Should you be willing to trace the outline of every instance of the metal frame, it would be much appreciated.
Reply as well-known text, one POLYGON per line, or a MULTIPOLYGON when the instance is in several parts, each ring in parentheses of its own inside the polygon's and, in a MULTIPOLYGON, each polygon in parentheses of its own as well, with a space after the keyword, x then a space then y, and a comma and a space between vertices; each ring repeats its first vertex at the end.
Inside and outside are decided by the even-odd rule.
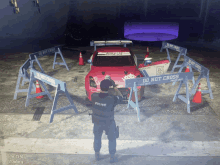
POLYGON ((61 50, 60 52, 60 48, 58 48, 58 52, 55 52, 54 60, 53 65, 53 70, 55 67, 54 68, 55 64, 59 65, 63 65, 67 67, 66 68, 69 72, 69 69, 63 56, 61 50), (63 63, 56 62, 57 54, 61 54, 60 55, 63 61, 63 63))
POLYGON ((125 48, 127 44, 132 44, 132 41, 128 40, 107 40, 105 41, 90 41, 90 46, 94 46, 94 51, 96 51, 96 46, 100 46, 113 45, 124 45, 125 48))
POLYGON ((175 68, 177 68, 181 67, 181 65, 177 65, 178 62, 180 57, 181 56, 183 55, 185 57, 187 53, 187 49, 182 47, 171 44, 164 41, 163 40, 162 45, 160 52, 162 52, 163 49, 166 49, 167 55, 168 60, 171 62, 170 56, 169 54, 169 50, 167 49, 175 50, 173 51, 178 51, 179 53, 179 54, 171 71, 171 73, 173 73, 175 68))
POLYGON ((201 90, 202 93, 208 93, 210 94, 210 98, 213 99, 213 96, 210 83, 209 76, 209 69, 198 63, 191 58, 190 58, 187 56, 184 57, 184 62, 181 66, 180 71, 179 69, 179 73, 182 72, 183 68, 187 66, 189 66, 190 70, 191 71, 192 71, 192 67, 193 68, 198 71, 200 72, 200 74, 198 78, 194 84, 190 92, 190 97, 195 94, 197 85, 198 85, 200 80, 202 79, 200 78, 206 78, 207 83, 208 87, 208 90, 201 90))
POLYGON ((45 83, 50 85, 54 87, 56 87, 56 91, 53 103, 53 106, 51 111, 50 122, 51 123, 53 122, 54 114, 59 113, 59 112, 73 108, 76 114, 77 113, 78 115, 78 111, 73 102, 68 92, 66 87, 66 83, 54 78, 42 73, 37 71, 33 69, 30 69, 30 73, 31 75, 29 87, 25 105, 26 108, 29 104, 29 100, 32 98, 43 95, 48 95, 51 101, 53 100, 49 92, 44 84, 45 83), (65 93, 65 94, 68 99, 71 105, 56 109, 58 98, 59 100, 59 94, 61 93, 65 93), (44 92, 39 93, 35 94, 31 94, 31 87, 36 80, 38 80, 41 85, 44 89, 44 92))
MULTIPOLYGON (((29 55, 29 59, 20 67, 18 77, 15 91, 14 96, 14 100, 17 99, 17 93, 26 92, 28 92, 28 89, 19 89, 20 83, 21 78, 23 78, 21 86, 22 85, 23 87, 25 82, 30 82, 30 77, 27 71, 29 68, 34 69, 36 70, 33 64, 34 62, 38 62, 37 63, 41 70, 41 72, 45 74, 45 73, 37 57, 41 57, 46 56, 46 55, 55 53, 55 55, 53 65, 53 70, 55 65, 56 64, 61 65, 65 65, 68 71, 69 71, 69 69, 66 63, 64 58, 63 57, 62 52, 60 50, 61 45, 59 46, 57 46, 44 50, 30 54, 29 55), (60 63, 56 62, 57 53, 58 55, 59 53, 63 61, 63 63, 60 63)), ((35 85, 33 83, 33 85, 35 89, 35 85)))
POLYGON ((40 68, 42 73, 45 73, 42 67, 41 66, 39 61, 38 58, 41 57, 51 54, 55 53, 53 65, 53 70, 56 63, 58 65, 62 65, 66 66, 66 67, 69 72, 69 69, 66 63, 64 58, 63 57, 62 53, 60 49, 61 46, 56 46, 48 49, 47 49, 37 52, 33 53, 29 55, 31 68, 33 68, 33 62, 37 62, 37 63, 40 68), (63 61, 63 63, 56 62, 57 53, 58 55, 59 53, 63 61))
MULTIPOLYGON (((181 81, 181 83, 180 83, 177 91, 174 97, 173 102, 178 98, 187 104, 187 112, 190 113, 190 105, 188 87, 188 80, 192 80, 193 76, 193 72, 189 72, 185 73, 168 74, 157 76, 145 77, 130 79, 126 79, 125 82, 125 87, 127 88, 131 88, 130 95, 128 100, 128 104, 127 109, 130 106, 136 110, 137 112, 138 121, 140 122, 140 111, 138 102, 137 87, 138 86, 152 85, 157 84, 168 83, 172 82, 181 81), (179 91, 183 83, 186 85, 186 98, 182 97, 184 96, 179 95, 179 91), (134 90, 135 98, 135 103, 131 100, 133 92, 134 90)), ((143 70, 144 75, 146 75, 147 74, 145 70, 143 70)))
MULTIPOLYGON (((30 66, 30 59, 29 59, 20 67, 17 81, 16 86, 15 92, 14 95, 14 100, 18 99, 17 98, 17 94, 20 93, 24 92, 28 92, 28 89, 19 89, 21 78, 23 78, 22 80, 22 84, 21 84, 23 87, 25 82, 30 82, 30 77, 28 73, 27 74, 27 70, 30 66)), ((35 90, 36 89, 34 83, 33 86, 33 90, 35 90)))

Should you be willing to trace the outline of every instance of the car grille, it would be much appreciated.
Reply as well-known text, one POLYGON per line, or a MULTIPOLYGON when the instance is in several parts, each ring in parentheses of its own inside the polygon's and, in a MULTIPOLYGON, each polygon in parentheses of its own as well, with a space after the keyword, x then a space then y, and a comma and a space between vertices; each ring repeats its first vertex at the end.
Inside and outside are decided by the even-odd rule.
MULTIPOLYGON (((118 88, 118 89, 121 93, 123 96, 123 100, 128 100, 128 97, 127 97, 130 92, 130 89, 126 88, 118 88)), ((116 95, 114 89, 112 88, 109 89, 109 94, 112 95, 116 95)))

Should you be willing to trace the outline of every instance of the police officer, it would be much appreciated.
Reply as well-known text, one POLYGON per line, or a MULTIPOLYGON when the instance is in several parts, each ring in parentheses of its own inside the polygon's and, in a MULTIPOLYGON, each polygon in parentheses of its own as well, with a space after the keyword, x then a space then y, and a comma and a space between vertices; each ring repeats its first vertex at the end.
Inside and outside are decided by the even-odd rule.
POLYGON ((99 158, 100 154, 101 144, 101 139, 103 131, 104 129, 109 141, 109 152, 111 156, 110 159, 110 163, 113 163, 118 161, 117 157, 115 156, 116 150, 116 138, 120 137, 119 136, 119 133, 115 123, 114 116, 114 108, 117 104, 121 102, 122 100, 121 94, 118 90, 113 80, 111 80, 110 76, 108 76, 103 80, 102 80, 100 84, 101 92, 99 93, 95 93, 91 95, 93 107, 92 108, 93 112, 92 117, 92 121, 94 124, 93 132, 94 134, 94 143, 95 157, 96 161, 100 160, 99 158), (113 86, 116 92, 121 96, 117 96, 109 95, 108 92, 110 86, 113 86))

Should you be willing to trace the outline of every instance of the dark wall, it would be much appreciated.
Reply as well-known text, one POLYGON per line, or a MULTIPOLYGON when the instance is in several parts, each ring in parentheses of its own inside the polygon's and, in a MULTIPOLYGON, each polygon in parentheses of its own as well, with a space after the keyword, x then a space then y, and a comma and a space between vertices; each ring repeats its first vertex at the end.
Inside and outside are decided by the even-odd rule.
POLYGON ((123 38, 124 22, 131 21, 156 22, 178 22, 180 26, 179 31, 179 40, 184 41, 196 41, 200 38, 203 38, 208 41, 212 41, 214 37, 219 39, 220 33, 218 29, 220 28, 219 22, 219 18, 220 0, 198 0, 178 1, 150 0, 147 1, 143 0, 113 0, 109 1, 105 0, 86 0, 88 1, 77 0, 71 1, 71 3, 68 24, 70 24, 71 30, 75 29, 75 37, 78 35, 83 36, 85 33, 85 36, 80 38, 87 38, 86 40, 97 38, 101 39, 110 38, 114 39, 117 38, 123 38), (76 34, 77 33, 82 33, 80 34, 76 34))
POLYGON ((208 6, 206 6, 206 8, 208 11, 207 16, 206 14, 207 19, 205 19, 206 24, 205 22, 204 33, 204 38, 208 41, 212 41, 220 38, 220 6, 220 0, 208 0, 208 6))
POLYGON ((13 7, 9 5, 9 0, 0 1, 0 55, 8 50, 10 51, 14 50, 15 51, 36 51, 50 47, 56 44, 65 43, 64 30, 65 32, 68 15, 69 7, 69 0, 52 0, 54 1, 49 0, 39 1, 40 9, 41 9, 41 13, 38 12, 38 8, 32 5, 32 1, 28 0, 18 0, 17 4, 20 10, 20 13, 16 14, 13 13, 13 7))

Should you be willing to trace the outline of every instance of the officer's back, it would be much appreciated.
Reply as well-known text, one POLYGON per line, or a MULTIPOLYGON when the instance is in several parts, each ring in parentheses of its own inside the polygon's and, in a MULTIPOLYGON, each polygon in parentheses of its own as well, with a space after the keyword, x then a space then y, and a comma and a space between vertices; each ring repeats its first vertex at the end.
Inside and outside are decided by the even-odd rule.
POLYGON ((96 121, 93 122, 106 122, 106 120, 114 120, 114 109, 117 104, 120 100, 115 96, 110 95, 107 93, 94 93, 93 95, 92 93, 92 97, 93 109, 94 107, 93 111, 94 117, 96 121), (97 115, 97 119, 96 117, 97 115))
POLYGON ((121 99, 119 99, 115 96, 112 96, 108 94, 109 85, 110 86, 114 86, 116 85, 109 80, 104 80, 100 83, 101 93, 95 93, 91 95, 93 105, 92 110, 93 112, 92 117, 92 121, 94 124, 93 130, 94 136, 94 144, 95 156, 96 160, 99 160, 99 156, 101 147, 101 139, 103 131, 105 130, 107 137, 108 135, 109 145, 109 152, 111 156, 110 160, 110 164, 117 161, 117 157, 115 156, 116 150, 116 140, 119 136, 119 132, 117 131, 115 122, 114 117, 114 109, 115 105, 121 101, 121 99))

